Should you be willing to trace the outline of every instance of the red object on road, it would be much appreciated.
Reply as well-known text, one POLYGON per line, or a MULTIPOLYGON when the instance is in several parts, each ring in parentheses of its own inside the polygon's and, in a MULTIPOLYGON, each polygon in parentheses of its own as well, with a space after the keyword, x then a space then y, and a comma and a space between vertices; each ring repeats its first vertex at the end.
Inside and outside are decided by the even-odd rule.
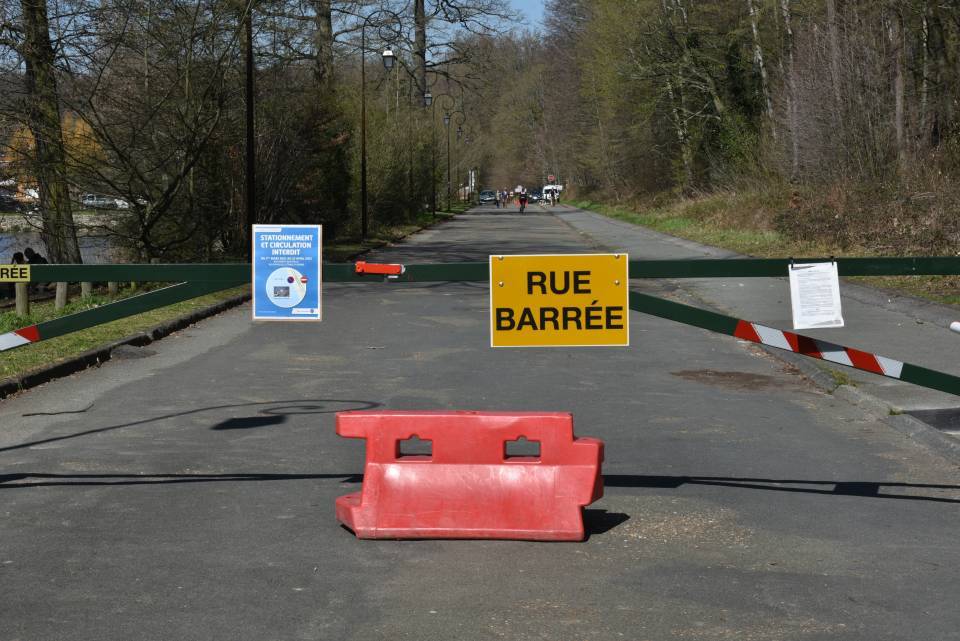
POLYGON ((585 536, 581 509, 602 496, 603 441, 591 438, 574 438, 573 419, 570 413, 536 412, 422 411, 356 411, 337 413, 336 432, 343 437, 367 439, 366 460, 362 490, 336 499, 336 517, 361 539, 408 538, 507 539, 565 541, 581 541, 585 536), (539 442, 539 456, 508 456, 506 443, 521 438, 539 442), (413 437, 431 442, 430 454, 403 456, 400 443, 413 437))
POLYGON ((361 274, 399 275, 405 273, 405 267, 401 264, 386 264, 370 263, 363 261, 359 261, 355 263, 355 272, 361 274))

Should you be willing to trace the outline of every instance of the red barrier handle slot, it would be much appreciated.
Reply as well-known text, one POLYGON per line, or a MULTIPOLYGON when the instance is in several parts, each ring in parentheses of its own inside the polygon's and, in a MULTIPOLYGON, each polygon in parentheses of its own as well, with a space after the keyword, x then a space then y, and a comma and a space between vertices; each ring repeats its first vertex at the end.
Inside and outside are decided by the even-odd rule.
POLYGON ((384 264, 370 263, 363 261, 359 261, 355 263, 355 271, 359 274, 371 274, 392 276, 400 275, 405 272, 405 266, 401 264, 384 264))

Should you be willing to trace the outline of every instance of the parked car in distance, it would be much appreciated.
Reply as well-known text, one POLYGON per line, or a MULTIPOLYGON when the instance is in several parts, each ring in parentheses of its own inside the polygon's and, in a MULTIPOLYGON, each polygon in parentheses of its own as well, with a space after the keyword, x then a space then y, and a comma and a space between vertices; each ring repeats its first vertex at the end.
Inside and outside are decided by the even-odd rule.
POLYGON ((117 201, 115 198, 96 194, 89 193, 81 195, 81 206, 94 209, 114 209, 118 208, 117 201))
POLYGON ((543 198, 542 190, 536 189, 532 189, 528 194, 529 202, 534 203, 540 202, 543 198))
POLYGON ((122 210, 126 210, 130 209, 130 202, 122 198, 114 198, 115 208, 122 210))
POLYGON ((479 202, 481 205, 486 204, 492 204, 497 201, 497 197, 495 192, 491 190, 482 190, 479 195, 479 202))

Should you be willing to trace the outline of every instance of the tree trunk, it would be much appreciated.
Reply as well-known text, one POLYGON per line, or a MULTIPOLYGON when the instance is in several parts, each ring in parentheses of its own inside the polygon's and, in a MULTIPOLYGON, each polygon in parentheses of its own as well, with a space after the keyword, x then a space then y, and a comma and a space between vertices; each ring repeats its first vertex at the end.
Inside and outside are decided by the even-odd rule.
MULTIPOLYGON (((693 154, 687 129, 682 113, 682 95, 675 95, 673 82, 668 80, 667 85, 671 108, 671 114, 678 143, 681 152, 682 174, 681 190, 686 194, 692 190, 693 180, 693 171, 692 166, 693 154)), ((678 86, 677 92, 683 92, 678 86)))
POLYGON ((952 125, 952 117, 953 109, 951 92, 947 88, 957 79, 950 75, 956 73, 948 58, 948 44, 943 20, 939 3, 933 3, 931 13, 928 19, 929 38, 928 42, 931 55, 933 59, 933 80, 932 84, 934 95, 931 101, 928 127, 930 147, 937 148, 941 143, 945 134, 952 125))
POLYGON ((929 89, 930 65, 929 63, 930 41, 929 34, 930 34, 928 18, 929 14, 929 8, 927 0, 924 0, 921 14, 920 53, 921 59, 920 82, 919 129, 922 137, 927 131, 929 122, 928 117, 929 103, 928 105, 929 89))
POLYGON ((826 4, 830 55, 831 83, 833 88, 834 98, 835 119, 838 125, 838 131, 842 131, 842 102, 840 68, 839 29, 836 8, 836 0, 826 0, 826 4))
POLYGON ((891 27, 890 31, 893 51, 894 85, 894 97, 895 105, 894 124, 896 139, 897 163, 898 170, 902 173, 907 169, 907 157, 905 123, 905 90, 904 67, 905 49, 903 16, 898 7, 892 7, 893 11, 891 18, 891 27))
POLYGON ((415 0, 414 14, 415 30, 414 56, 415 74, 419 92, 421 96, 427 91, 426 76, 426 52, 427 46, 426 42, 427 20, 425 12, 425 0, 415 0))
POLYGON ((759 29, 757 11, 754 0, 747 0, 747 6, 750 17, 753 39, 754 57, 754 61, 757 66, 761 79, 761 90, 764 98, 766 113, 774 138, 776 138, 776 129, 774 125, 774 114, 769 89, 768 77, 763 54, 759 33, 759 29))
POLYGON ((792 27, 792 13, 789 0, 780 0, 780 6, 784 24, 784 51, 781 62, 785 59, 786 67, 785 71, 787 92, 787 113, 789 134, 791 139, 791 169, 790 176, 792 182, 798 180, 800 171, 799 136, 796 72, 794 62, 794 43, 792 27))
POLYGON ((26 66, 26 91, 28 99, 28 125, 35 141, 34 172, 38 185, 42 218, 41 236, 45 244, 50 262, 79 264, 81 260, 71 206, 69 188, 66 175, 65 152, 60 118, 59 99, 54 64, 55 55, 50 39, 46 0, 21 0, 24 40, 21 52, 26 66))
POLYGON ((333 89, 333 74, 334 70, 333 55, 333 36, 331 0, 315 0, 315 33, 316 69, 317 83, 322 91, 328 91, 333 89))

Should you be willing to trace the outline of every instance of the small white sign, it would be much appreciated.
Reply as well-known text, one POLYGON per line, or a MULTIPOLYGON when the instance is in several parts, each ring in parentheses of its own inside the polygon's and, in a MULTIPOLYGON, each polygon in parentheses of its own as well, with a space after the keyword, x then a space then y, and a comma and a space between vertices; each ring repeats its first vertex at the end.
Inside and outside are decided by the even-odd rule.
POLYGON ((837 265, 833 262, 790 264, 789 275, 794 329, 805 329, 843 327, 844 321, 842 316, 837 265))

